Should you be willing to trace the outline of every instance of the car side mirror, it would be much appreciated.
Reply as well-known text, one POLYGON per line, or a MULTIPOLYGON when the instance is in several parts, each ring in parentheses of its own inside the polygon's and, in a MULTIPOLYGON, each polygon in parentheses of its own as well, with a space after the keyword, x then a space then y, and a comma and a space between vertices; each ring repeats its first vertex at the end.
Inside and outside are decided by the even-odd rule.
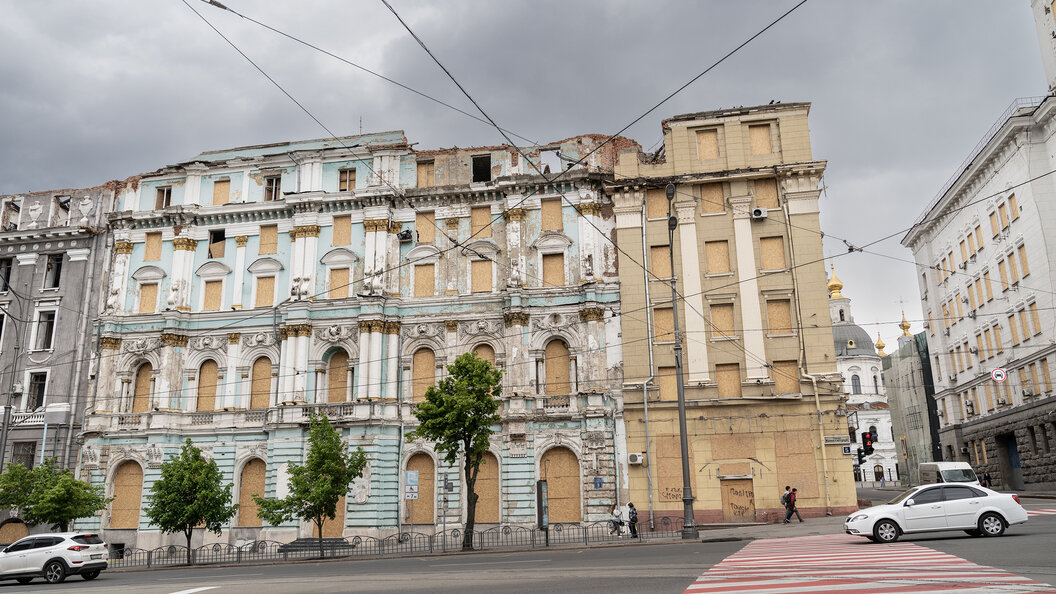
POLYGON ((907 501, 906 499, 905 506, 908 507, 913 506, 915 502, 913 499, 908 499, 907 501))

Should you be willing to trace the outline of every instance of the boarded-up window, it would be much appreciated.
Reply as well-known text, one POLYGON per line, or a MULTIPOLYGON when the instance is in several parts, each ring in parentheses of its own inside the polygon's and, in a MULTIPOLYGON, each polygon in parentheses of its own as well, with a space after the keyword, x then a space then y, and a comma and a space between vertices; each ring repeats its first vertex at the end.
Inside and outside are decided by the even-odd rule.
POLYGON ((755 189, 755 203, 757 207, 762 208, 774 209, 779 208, 777 184, 775 179, 763 179, 755 181, 754 185, 755 189))
POLYGON ((415 281, 414 288, 414 297, 434 297, 435 291, 434 264, 423 264, 414 266, 415 281))
POLYGON ((752 125, 748 127, 749 135, 750 155, 764 155, 772 153, 771 140, 771 128, 769 124, 762 124, 760 125, 752 125))
POLYGON ((542 281, 543 285, 549 287, 565 285, 564 254, 544 254, 542 257, 543 277, 542 281))
POLYGON ((800 393, 801 391, 798 370, 798 361, 775 361, 771 370, 771 374, 774 382, 774 390, 776 394, 785 394, 800 393))
POLYGON ((786 268, 787 264, 785 256, 784 242, 782 237, 765 237, 760 239, 760 247, 762 266, 762 270, 780 270, 786 268))
POLYGON ((663 308, 658 308, 654 310, 654 340, 661 342, 674 340, 674 331, 673 308, 667 307, 663 308))
POLYGON ((159 285, 156 283, 151 284, 145 284, 140 286, 140 299, 138 313, 155 313, 157 304, 158 292, 159 285))
POLYGON ((413 506, 410 501, 405 502, 405 513, 410 514, 413 507, 413 516, 405 514, 405 519, 416 524, 434 524, 435 488, 435 466, 432 459, 426 453, 419 453, 408 459, 407 470, 417 471, 419 484, 418 499, 413 501, 413 506))
POLYGON ((995 238, 1000 232, 1001 228, 998 222, 997 215, 996 211, 989 213, 990 224, 991 224, 992 234, 995 238))
POLYGON ((484 207, 475 207, 471 209, 471 229, 472 237, 477 238, 488 238, 492 236, 491 227, 491 208, 486 206, 484 207))
POLYGON ((700 185, 701 195, 701 212, 707 214, 712 213, 720 213, 725 212, 725 201, 722 183, 709 183, 700 185))
POLYGON ((222 290, 223 281, 218 280, 216 281, 206 281, 204 284, 204 294, 203 311, 217 311, 221 308, 222 290))
POLYGON ((259 248, 259 254, 263 255, 268 254, 277 254, 278 230, 276 225, 265 225, 260 227, 259 248))
POLYGON ((706 274, 730 273, 729 250, 728 241, 709 241, 705 242, 706 274))
POLYGON ((7 543, 12 543, 29 535, 29 530, 27 525, 18 519, 11 519, 0 525, 0 542, 7 543))
POLYGON ((474 347, 474 352, 478 358, 488 361, 494 368, 495 365, 495 350, 489 345, 485 344, 481 344, 474 347))
POLYGON ((254 458, 245 464, 241 472, 239 490, 238 526, 245 527, 262 527, 262 520, 257 514, 259 507, 253 499, 254 495, 263 497, 265 493, 266 465, 264 461, 258 458, 254 458))
POLYGON ((488 260, 473 260, 471 263, 471 271, 472 293, 486 293, 492 291, 492 262, 488 260))
POLYGON ((661 401, 677 401, 677 380, 676 369, 673 365, 669 367, 658 367, 657 372, 657 380, 659 387, 659 396, 661 401))
POLYGON ((735 332, 734 313, 734 305, 731 303, 722 303, 718 304, 712 304, 710 308, 711 312, 711 321, 713 328, 713 337, 733 336, 735 332))
POLYGON ((417 187, 423 188, 426 187, 431 187, 435 185, 435 165, 433 161, 426 162, 419 162, 417 165, 417 187))
POLYGON ((420 402, 424 400, 427 389, 435 383, 435 356, 432 350, 423 347, 414 353, 412 361, 412 398, 414 402, 420 402))
POLYGON ((267 277, 256 277, 256 286, 255 307, 268 307, 272 306, 274 302, 275 282, 275 277, 271 276, 267 277))
POLYGON ((739 364, 734 363, 732 364, 716 364, 716 380, 719 398, 741 398, 741 378, 739 364))
POLYGON ((549 508, 549 521, 553 523, 560 522, 579 522, 583 520, 581 512, 581 480, 579 462, 575 454, 567 448, 561 447, 555 447, 545 452, 540 460, 540 468, 541 478, 547 481, 549 508))
POLYGON ((474 490, 478 497, 475 512, 475 521, 482 523, 498 523, 500 519, 500 474, 497 460, 493 454, 485 453, 479 467, 474 490))
POLYGON ((568 348, 562 340, 554 340, 547 344, 544 351, 545 385, 545 395, 565 395, 570 393, 570 354, 568 348))
POLYGON ((1003 260, 998 263, 999 272, 1001 280, 1002 290, 1007 290, 1009 287, 1008 271, 1006 261, 1003 260))
POLYGON ((159 232, 146 233, 145 247, 143 260, 146 262, 151 261, 158 261, 161 259, 162 245, 162 234, 159 232))
POLYGON ((347 298, 349 294, 350 269, 346 268, 330 269, 330 276, 328 297, 332 299, 347 298))
POLYGON ((1008 320, 1010 328, 1012 344, 1015 345, 1020 345, 1020 340, 1016 322, 1014 314, 1008 316, 1008 320))
POLYGON ((339 191, 353 191, 356 187, 356 169, 351 168, 349 169, 343 169, 339 170, 339 191))
POLYGON ((153 369, 150 363, 143 363, 137 370, 134 386, 134 390, 131 413, 140 413, 147 412, 150 408, 150 402, 152 378, 153 369))
POLYGON ((1008 260, 1010 279, 1013 284, 1018 283, 1019 281, 1018 266, 1017 268, 1015 253, 1013 253, 1008 255, 1008 260))
POLYGON ((648 219, 667 218, 668 214, 668 202, 666 197, 666 193, 664 189, 651 189, 646 191, 646 215, 648 219))
POLYGON ((327 402, 332 403, 344 402, 347 400, 349 361, 348 354, 342 350, 338 350, 331 355, 327 371, 327 402))
POLYGON ((218 381, 218 367, 216 362, 212 360, 207 360, 201 365, 197 380, 197 411, 211 411, 216 409, 216 397, 218 381))
POLYGON ((562 204, 561 199, 549 199, 541 201, 541 215, 542 231, 563 231, 563 221, 562 204))
POLYGON ((228 204, 230 197, 230 180, 215 180, 213 187, 212 205, 216 206, 228 204))
POLYGON ((791 334, 793 331, 791 320, 791 304, 790 300, 768 300, 766 303, 769 328, 770 334, 791 334))
POLYGON ((983 274, 983 284, 986 290, 987 301, 993 300, 993 294, 991 282, 989 273, 988 271, 983 274))
POLYGON ((719 148, 718 131, 714 129, 710 130, 698 130, 696 134, 698 153, 699 160, 707 160, 719 158, 719 148))
POLYGON ((650 247, 650 271, 653 276, 660 278, 670 278, 672 274, 672 269, 669 245, 655 246, 650 247))
POLYGON ((1009 224, 1009 220, 1006 205, 1003 203, 998 205, 998 212, 1000 219, 1002 229, 1007 228, 1009 224))
POLYGON ((435 214, 432 212, 420 212, 416 214, 415 225, 415 229, 417 232, 417 243, 432 243, 435 239, 435 214))
POLYGON ((270 403, 272 368, 272 364, 269 358, 265 357, 259 357, 253 364, 251 372, 251 388, 250 409, 261 409, 268 408, 270 403))
POLYGON ((1024 244, 1017 247, 1017 252, 1019 256, 1019 263, 1023 278, 1030 274, 1029 263, 1028 263, 1026 250, 1024 244))
POLYGON ((1011 220, 1017 220, 1019 217, 1019 210, 1016 198, 1014 194, 1009 196, 1008 201, 1008 206, 1010 213, 1011 220))
POLYGON ((335 216, 333 219, 333 245, 338 246, 351 244, 351 217, 347 215, 335 216))
POLYGON ((138 463, 131 461, 126 461, 119 466, 113 477, 114 489, 114 499, 111 505, 109 529, 130 529, 134 530, 139 528, 140 505, 142 498, 142 486, 143 472, 142 468, 138 463))
POLYGON ((1041 333, 1042 329, 1040 323, 1040 319, 1037 304, 1033 302, 1028 305, 1028 307, 1033 325, 1033 334, 1036 335, 1041 333))

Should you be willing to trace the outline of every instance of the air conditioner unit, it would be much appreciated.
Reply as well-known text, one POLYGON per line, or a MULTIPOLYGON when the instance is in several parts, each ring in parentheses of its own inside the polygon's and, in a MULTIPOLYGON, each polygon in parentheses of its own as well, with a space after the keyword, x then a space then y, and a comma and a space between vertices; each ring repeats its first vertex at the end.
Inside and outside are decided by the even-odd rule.
POLYGON ((968 317, 972 319, 975 319, 977 315, 978 314, 974 311, 970 311, 968 314, 968 317))
POLYGON ((978 349, 975 347, 969 347, 969 352, 973 354, 977 354, 978 353, 978 349))
POLYGON ((936 410, 937 416, 942 417, 944 416, 944 411, 942 410, 936 410))
POLYGON ((961 262, 959 266, 962 270, 967 268, 967 262, 961 262))
POLYGON ((968 448, 966 447, 962 447, 961 446, 960 451, 963 454, 967 454, 968 452, 968 448))
POLYGON ((1007 404, 1007 401, 1006 400, 1002 398, 998 398, 997 400, 997 404, 999 405, 1003 405, 1007 404))
POLYGON ((16 382, 12 384, 12 393, 15 394, 21 394, 23 391, 23 386, 21 382, 16 382))
POLYGON ((768 215, 768 211, 764 208, 759 208, 757 207, 752 209, 751 214, 751 219, 756 220, 762 220, 767 219, 768 215))
POLYGON ((950 374, 948 378, 949 380, 949 381, 953 382, 956 381, 956 374, 950 374))
POLYGON ((397 235, 399 242, 410 242, 414 237, 414 231, 409 229, 401 231, 397 235))
POLYGON ((627 460, 629 465, 645 465, 645 456, 641 453, 628 453, 627 460))

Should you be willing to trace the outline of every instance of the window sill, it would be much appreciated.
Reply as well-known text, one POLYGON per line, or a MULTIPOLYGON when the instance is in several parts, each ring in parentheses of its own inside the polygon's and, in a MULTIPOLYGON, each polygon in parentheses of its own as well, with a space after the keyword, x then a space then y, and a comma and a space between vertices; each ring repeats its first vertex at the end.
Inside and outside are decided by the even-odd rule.
POLYGON ((27 352, 30 354, 37 353, 53 353, 54 351, 54 347, 50 347, 52 348, 46 348, 42 349, 38 348, 31 349, 27 352))
POLYGON ((723 216, 727 214, 727 211, 723 210, 724 211, 712 212, 701 212, 699 216, 704 217, 710 217, 723 216))
POLYGON ((733 277, 735 273, 732 271, 729 272, 704 274, 704 278, 708 279, 713 278, 720 278, 733 277))
POLYGON ((43 287, 39 290, 42 292, 56 292, 60 289, 59 285, 54 287, 43 287))
POLYGON ((762 275, 781 273, 788 272, 790 269, 787 267, 777 269, 760 269, 759 273, 762 275))
POLYGON ((734 341, 740 340, 740 335, 731 335, 729 336, 714 336, 709 339, 711 342, 715 342, 734 341))
POLYGON ((797 333, 794 332, 790 333, 779 333, 781 334, 773 333, 775 334, 768 333, 766 338, 777 338, 796 337, 797 333))

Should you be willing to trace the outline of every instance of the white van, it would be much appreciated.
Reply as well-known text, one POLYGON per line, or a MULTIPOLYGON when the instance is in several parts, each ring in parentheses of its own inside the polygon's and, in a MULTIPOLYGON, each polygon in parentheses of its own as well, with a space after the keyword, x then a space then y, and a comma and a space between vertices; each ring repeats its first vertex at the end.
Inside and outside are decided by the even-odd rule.
POLYGON ((979 485, 980 481, 971 466, 966 462, 933 462, 919 464, 919 472, 921 484, 942 483, 967 483, 979 485))

